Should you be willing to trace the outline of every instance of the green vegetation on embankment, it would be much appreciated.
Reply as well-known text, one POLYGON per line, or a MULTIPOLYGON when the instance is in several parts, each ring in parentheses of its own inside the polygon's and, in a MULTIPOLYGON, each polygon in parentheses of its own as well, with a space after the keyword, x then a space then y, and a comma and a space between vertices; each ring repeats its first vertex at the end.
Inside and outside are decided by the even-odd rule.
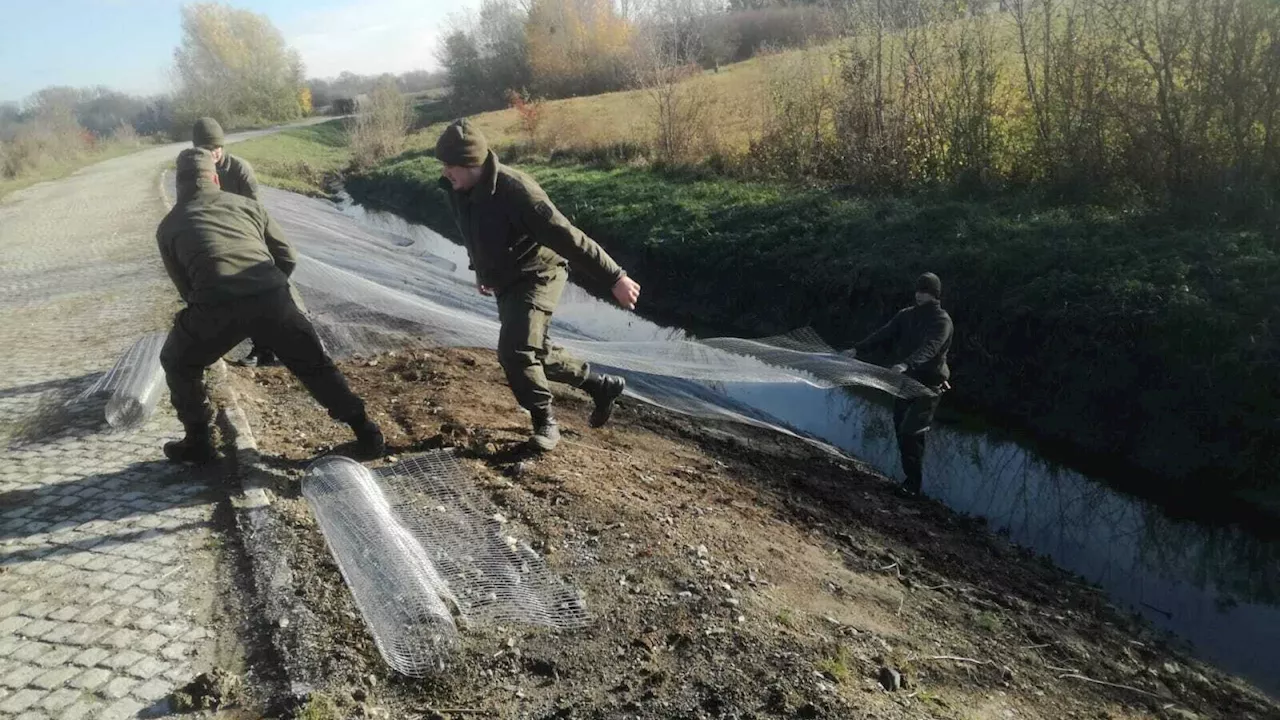
MULTIPOLYGON (((1237 485, 1263 486, 1276 477, 1280 381, 1276 373, 1276 308, 1280 306, 1280 254, 1274 234, 1230 227, 1181 225, 1158 215, 1079 206, 1047 207, 1026 199, 971 202, 922 195, 889 199, 865 199, 796 186, 663 173, 639 168, 602 169, 532 162, 519 165, 538 179, 564 212, 618 257, 645 286, 644 306, 668 319, 759 336, 810 324, 836 345, 870 331, 909 299, 910 282, 925 269, 941 274, 959 335, 954 351, 956 396, 968 405, 1015 420, 1046 437, 1095 453, 1116 456, 1169 478, 1219 488, 1228 477, 1237 485)), ((356 200, 388 208, 456 236, 437 187, 438 163, 421 151, 407 153, 347 182, 356 200)))
POLYGON ((61 179, 91 165, 135 152, 146 147, 144 143, 134 142, 107 142, 101 143, 91 149, 58 158, 49 157, 41 160, 31 168, 12 177, 0 172, 0 200, 13 193, 35 184, 61 179))
POLYGON ((230 145, 232 153, 250 162, 260 182, 279 188, 312 196, 325 196, 325 182, 327 177, 343 171, 350 162, 351 156, 342 120, 336 119, 324 123, 289 129, 230 145))

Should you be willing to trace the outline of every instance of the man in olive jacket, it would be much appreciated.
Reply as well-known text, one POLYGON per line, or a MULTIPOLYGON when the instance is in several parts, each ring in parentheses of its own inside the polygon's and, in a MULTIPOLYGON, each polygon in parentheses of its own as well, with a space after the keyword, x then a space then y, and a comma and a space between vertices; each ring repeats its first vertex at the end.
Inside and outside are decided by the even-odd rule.
POLYGON ((173 405, 187 433, 182 440, 165 444, 165 455, 174 462, 207 463, 216 456, 210 432, 211 412, 203 382, 204 369, 245 338, 269 338, 286 366, 334 418, 350 425, 356 434, 359 454, 376 457, 385 449, 381 431, 367 416, 363 402, 350 389, 344 377, 324 351, 312 324, 298 309, 289 291, 289 276, 296 264, 296 255, 260 202, 221 191, 214 158, 207 150, 192 148, 180 153, 177 164, 178 201, 158 226, 157 239, 161 259, 186 306, 179 312, 160 354, 173 405))
POLYGON ((857 344, 845 354, 853 355, 881 345, 890 345, 898 362, 892 369, 896 372, 903 373, 930 389, 932 395, 907 400, 899 399, 895 404, 895 427, 905 479, 903 489, 910 495, 919 495, 922 489, 923 460, 925 448, 925 434, 929 431, 942 395, 949 387, 948 382, 950 375, 947 359, 953 336, 953 324, 949 315, 941 306, 942 285, 938 275, 926 272, 917 279, 914 306, 901 310, 884 326, 857 344))
MULTIPOLYGON (((260 200, 257 180, 252 167, 248 161, 224 151, 225 134, 217 120, 210 117, 203 117, 195 121, 192 131, 192 146, 208 150, 212 155, 216 164, 221 190, 254 200, 260 200)), ((241 362, 250 366, 266 366, 275 364, 276 360, 275 355, 270 349, 255 341, 249 353, 241 362)))
POLYGON ((440 187, 446 192, 454 218, 468 252, 481 294, 497 296, 501 327, 498 345, 499 359, 517 402, 531 413, 535 430, 529 442, 538 451, 551 451, 561 437, 552 410, 548 379, 582 388, 596 403, 589 424, 599 428, 609 420, 615 400, 626 388, 623 378, 591 372, 588 365, 549 341, 548 328, 567 281, 566 265, 571 265, 588 283, 610 287, 617 303, 632 310, 641 290, 597 243, 573 226, 555 207, 533 178, 501 164, 480 131, 467 120, 453 122, 438 139, 435 155, 444 165, 440 187))
POLYGON ((193 147, 202 148, 209 151, 214 159, 222 190, 254 200, 259 200, 258 184, 252 166, 246 161, 225 151, 225 134, 217 120, 209 117, 199 118, 194 124, 192 132, 193 147))

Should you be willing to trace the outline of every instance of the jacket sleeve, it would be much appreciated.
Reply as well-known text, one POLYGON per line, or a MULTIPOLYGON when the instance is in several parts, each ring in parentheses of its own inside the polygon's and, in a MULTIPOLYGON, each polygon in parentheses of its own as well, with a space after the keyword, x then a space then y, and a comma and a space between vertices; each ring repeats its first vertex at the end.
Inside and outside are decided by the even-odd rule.
POLYGON ((588 273, 603 281, 608 281, 610 287, 626 274, 601 246, 573 225, 555 207, 545 195, 521 190, 513 193, 516 213, 525 230, 535 242, 549 248, 569 261, 571 267, 588 273))
POLYGON ((853 346, 860 352, 880 345, 884 343, 894 341, 899 333, 901 324, 902 312, 900 311, 895 314, 891 320, 882 327, 853 346))
POLYGON ((953 331, 952 321, 946 315, 939 315, 930 322, 920 346, 911 353, 903 362, 911 371, 917 370, 923 365, 932 361, 937 357, 943 346, 950 337, 953 331))
POLYGON ((239 166, 242 186, 247 190, 246 197, 255 200, 260 200, 259 185, 254 171, 251 165, 247 162, 241 160, 239 166))
POLYGON ((190 285, 184 269, 179 263, 174 253, 170 239, 165 231, 163 223, 157 231, 157 241, 162 261, 166 271, 183 301, 187 301, 190 293, 190 285))
POLYGON ((277 267, 287 276, 291 276, 297 264, 297 257, 296 252, 283 234, 279 226, 271 217, 264 207, 259 202, 259 206, 264 222, 264 241, 277 267))

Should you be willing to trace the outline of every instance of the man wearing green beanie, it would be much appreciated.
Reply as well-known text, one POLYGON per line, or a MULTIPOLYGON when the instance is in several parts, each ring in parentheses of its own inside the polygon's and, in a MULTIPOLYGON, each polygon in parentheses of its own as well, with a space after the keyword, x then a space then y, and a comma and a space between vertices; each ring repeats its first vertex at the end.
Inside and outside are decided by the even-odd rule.
POLYGON ((844 353, 851 356, 884 344, 891 346, 897 363, 891 368, 896 372, 903 373, 932 390, 932 395, 908 400, 900 399, 895 403, 895 427, 905 479, 903 489, 909 496, 918 496, 922 490, 923 461, 926 435, 930 428, 942 395, 949 387, 950 370, 946 360, 953 337, 953 323, 949 315, 941 306, 942 285, 938 275, 926 272, 917 279, 914 305, 898 312, 889 323, 844 353))
MULTIPOLYGON (((252 166, 246 160, 225 151, 225 133, 217 120, 210 117, 202 117, 195 121, 192 131, 192 139, 193 147, 206 149, 213 155, 222 190, 254 200, 258 200, 258 184, 252 166)), ((275 354, 268 348, 256 343, 240 363, 249 366, 267 366, 275 364, 275 354)))
POLYGON ((164 445, 165 454, 171 461, 199 464, 210 462, 216 455, 210 430, 211 412, 203 382, 204 369, 245 338, 270 338, 284 364, 334 418, 350 425, 357 436, 357 453, 369 457, 382 455, 385 443, 380 429, 367 416, 363 401, 352 392, 342 374, 327 356, 312 324, 299 310, 290 293, 289 277, 296 263, 296 255, 260 202, 221 191, 214 156, 205 149, 184 149, 177 161, 177 203, 158 226, 157 240, 163 264, 186 306, 178 313, 160 355, 173 405, 185 429, 185 438, 164 445))
POLYGON ((464 118, 449 125, 436 143, 436 156, 444 166, 440 185, 447 195, 455 221, 468 252, 481 294, 496 296, 501 326, 497 354, 517 402, 531 413, 534 429, 530 444, 536 451, 552 451, 561 437, 553 412, 548 380, 569 384, 587 391, 595 405, 589 421, 592 427, 601 427, 609 420, 615 401, 625 390, 624 378, 592 372, 587 364, 549 341, 548 328, 568 279, 566 268, 571 266, 581 284, 608 290, 621 306, 633 310, 641 289, 598 244, 574 226, 555 207, 539 185, 527 175, 501 164, 478 128, 464 118))

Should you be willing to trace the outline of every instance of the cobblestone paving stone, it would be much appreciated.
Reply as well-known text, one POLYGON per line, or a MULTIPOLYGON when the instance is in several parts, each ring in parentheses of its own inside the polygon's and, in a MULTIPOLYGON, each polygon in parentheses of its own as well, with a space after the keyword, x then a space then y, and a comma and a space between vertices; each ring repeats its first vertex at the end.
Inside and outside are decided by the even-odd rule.
POLYGON ((105 426, 102 401, 68 404, 143 333, 165 328, 177 301, 157 257, 153 231, 164 210, 158 172, 178 151, 174 145, 107 162, 59 182, 34 186, 0 202, 0 393, 0 719, 131 718, 158 705, 198 662, 192 654, 209 632, 198 618, 207 616, 208 599, 195 589, 205 578, 193 577, 192 568, 209 554, 213 493, 187 470, 163 463, 161 443, 181 433, 166 399, 148 424, 129 432, 114 432, 105 426))

